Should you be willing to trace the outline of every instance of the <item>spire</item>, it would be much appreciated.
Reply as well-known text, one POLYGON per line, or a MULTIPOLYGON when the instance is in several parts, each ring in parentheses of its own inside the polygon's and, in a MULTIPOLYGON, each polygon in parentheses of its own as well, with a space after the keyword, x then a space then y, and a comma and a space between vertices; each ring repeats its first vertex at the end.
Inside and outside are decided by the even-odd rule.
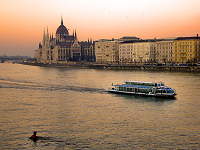
POLYGON ((75 29, 75 38, 77 41, 77 36, 76 31, 75 29))
POLYGON ((61 25, 63 25, 63 18, 61 14, 61 25))
POLYGON ((44 32, 43 36, 45 36, 45 26, 44 28, 44 32))
POLYGON ((42 44, 45 44, 46 37, 45 36, 45 26, 44 29, 43 40, 42 44))
POLYGON ((48 40, 49 38, 48 27, 47 25, 47 35, 46 36, 48 40))

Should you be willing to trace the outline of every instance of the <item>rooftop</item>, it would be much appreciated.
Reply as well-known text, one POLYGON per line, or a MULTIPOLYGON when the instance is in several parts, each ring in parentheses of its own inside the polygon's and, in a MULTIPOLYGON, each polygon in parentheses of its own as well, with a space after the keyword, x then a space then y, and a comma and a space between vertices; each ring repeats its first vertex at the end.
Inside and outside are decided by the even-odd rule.
POLYGON ((191 37, 179 37, 176 39, 174 40, 189 40, 196 39, 200 39, 200 38, 197 33, 197 36, 191 37))

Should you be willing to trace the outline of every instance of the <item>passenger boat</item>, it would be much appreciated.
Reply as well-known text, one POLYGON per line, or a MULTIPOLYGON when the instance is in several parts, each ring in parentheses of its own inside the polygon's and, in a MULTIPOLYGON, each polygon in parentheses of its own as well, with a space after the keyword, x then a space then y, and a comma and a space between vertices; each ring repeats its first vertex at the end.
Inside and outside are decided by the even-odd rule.
POLYGON ((108 92, 116 93, 127 94, 142 95, 146 96, 163 97, 173 97, 177 95, 175 90, 171 88, 164 85, 164 83, 160 82, 147 82, 129 81, 124 81, 125 84, 118 85, 120 84, 114 85, 112 83, 112 87, 108 89, 108 92))

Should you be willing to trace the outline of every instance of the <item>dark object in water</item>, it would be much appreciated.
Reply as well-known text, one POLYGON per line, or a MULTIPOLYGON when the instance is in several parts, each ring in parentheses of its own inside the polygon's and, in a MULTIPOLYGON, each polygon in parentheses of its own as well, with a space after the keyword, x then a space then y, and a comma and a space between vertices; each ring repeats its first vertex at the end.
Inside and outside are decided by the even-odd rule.
POLYGON ((28 138, 34 141, 35 142, 39 140, 52 140, 52 138, 50 137, 43 137, 35 135, 37 134, 37 132, 33 132, 33 135, 30 137, 28 138))
POLYGON ((29 138, 35 141, 38 139, 38 136, 36 136, 37 132, 33 132, 33 135, 29 138))

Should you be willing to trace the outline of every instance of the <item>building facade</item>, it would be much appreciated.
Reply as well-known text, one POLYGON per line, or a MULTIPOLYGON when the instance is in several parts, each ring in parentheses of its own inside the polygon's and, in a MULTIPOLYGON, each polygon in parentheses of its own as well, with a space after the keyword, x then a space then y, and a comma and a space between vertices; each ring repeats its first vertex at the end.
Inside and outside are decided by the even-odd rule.
POLYGON ((88 42, 80 42, 81 48, 81 59, 82 61, 93 62, 96 60, 95 55, 95 50, 93 45, 94 45, 91 39, 90 42, 88 39, 88 42))
POLYGON ((199 38, 197 34, 197 37, 181 37, 177 38, 174 42, 174 62, 177 63, 195 63, 200 61, 200 36, 199 38))
POLYGON ((77 34, 75 29, 72 35, 69 35, 68 29, 64 26, 62 17, 61 20, 61 25, 57 28, 56 32, 56 36, 54 39, 53 34, 49 35, 48 31, 48 27, 45 35, 45 29, 44 31, 42 43, 39 43, 39 47, 38 48, 35 52, 35 59, 36 57, 38 63, 55 63, 71 61, 95 61, 95 59, 93 45, 92 41, 84 42, 79 42, 77 38, 77 34))
POLYGON ((99 63, 118 62, 119 62, 119 41, 112 39, 114 40, 106 40, 102 39, 97 42, 95 42, 95 50, 96 62, 99 63))
POLYGON ((136 58, 137 52, 135 47, 135 43, 131 42, 121 42, 119 45, 119 62, 122 63, 127 63, 136 62, 136 58))
POLYGON ((155 59, 156 46, 156 42, 153 40, 139 40, 141 41, 131 42, 127 41, 125 42, 121 42, 119 45, 119 62, 122 63, 147 63, 154 62, 156 58, 155 59))
POLYGON ((174 57, 174 40, 172 39, 163 39, 165 40, 156 41, 156 62, 161 63, 170 63, 174 61, 173 59, 174 57))

